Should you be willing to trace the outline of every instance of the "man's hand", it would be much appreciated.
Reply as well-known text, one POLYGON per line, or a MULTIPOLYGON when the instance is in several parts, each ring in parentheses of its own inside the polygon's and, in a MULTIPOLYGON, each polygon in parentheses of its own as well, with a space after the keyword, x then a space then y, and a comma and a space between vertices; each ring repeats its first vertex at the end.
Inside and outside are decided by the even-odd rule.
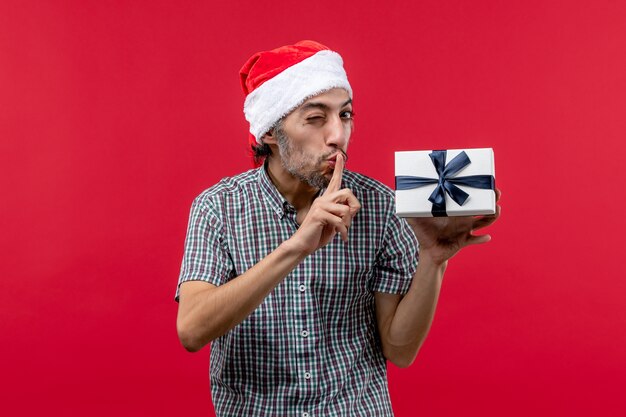
POLYGON ((309 254, 326 245, 339 233, 344 241, 348 241, 348 230, 354 217, 361 207, 359 202, 350 189, 341 189, 342 178, 345 162, 343 154, 339 153, 336 159, 336 163, 333 175, 324 194, 314 200, 305 218, 297 232, 292 238, 294 244, 304 252, 309 254))
POLYGON ((223 335, 247 318, 263 301, 267 296, 306 256, 329 243, 338 232, 345 242, 348 238, 348 232, 352 219, 360 209, 360 203, 349 189, 341 189, 341 184, 345 160, 342 154, 337 156, 335 170, 325 194, 314 200, 299 229, 293 236, 244 273, 220 286, 216 286, 203 281, 191 281, 183 283, 180 288, 180 299, 177 326, 179 337, 184 346, 191 351, 197 351, 214 339, 223 335))
MULTIPOLYGON (((454 217, 410 218, 406 219, 413 229, 420 245, 420 257, 429 256, 435 264, 441 264, 448 260, 464 247, 469 245, 486 243, 491 239, 490 235, 474 235, 473 232, 492 224, 499 218, 501 207, 496 204, 496 213, 492 215, 477 217, 470 216, 454 217)), ((496 202, 499 200, 501 193, 499 189, 496 189, 496 202)))

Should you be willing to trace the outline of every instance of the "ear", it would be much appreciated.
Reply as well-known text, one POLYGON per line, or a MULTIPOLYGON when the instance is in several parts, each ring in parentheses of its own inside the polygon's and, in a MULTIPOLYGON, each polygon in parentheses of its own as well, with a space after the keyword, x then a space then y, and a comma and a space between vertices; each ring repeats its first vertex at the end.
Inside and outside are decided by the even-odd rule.
POLYGON ((270 129, 261 139, 262 143, 264 143, 270 145, 276 145, 277 143, 276 139, 273 133, 273 129, 270 129))

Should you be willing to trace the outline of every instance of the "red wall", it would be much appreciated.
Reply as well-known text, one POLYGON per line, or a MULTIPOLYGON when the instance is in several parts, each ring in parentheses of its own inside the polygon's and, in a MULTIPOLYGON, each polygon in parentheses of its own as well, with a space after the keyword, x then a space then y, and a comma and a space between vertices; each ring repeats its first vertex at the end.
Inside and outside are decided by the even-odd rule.
POLYGON ((389 2, 384 8, 376 2, 206 1, 75 1, 1 1, 0 8, 0 334, 2 344, 0 389, 4 414, 77 416, 210 415, 207 350, 197 354, 186 353, 176 340, 174 295, 190 203, 197 194, 221 178, 249 168, 238 69, 253 52, 308 38, 319 40, 342 53, 355 93, 356 126, 349 167, 392 185, 394 150, 492 146, 495 150, 497 181, 503 192, 501 220, 489 230, 494 240, 485 246, 468 248, 450 263, 432 332, 414 366, 403 371, 390 366, 390 390, 398 416, 614 416, 626 414, 626 282, 623 264, 625 221, 622 213, 626 127, 626 5, 617 1, 420 1, 389 2))

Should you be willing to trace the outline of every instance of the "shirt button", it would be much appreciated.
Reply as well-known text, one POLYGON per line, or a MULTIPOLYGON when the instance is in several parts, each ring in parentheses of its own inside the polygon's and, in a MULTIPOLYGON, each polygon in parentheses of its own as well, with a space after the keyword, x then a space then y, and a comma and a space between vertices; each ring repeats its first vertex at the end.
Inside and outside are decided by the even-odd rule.
POLYGON ((306 290, 306 286, 303 284, 302 284, 298 287, 300 292, 304 292, 306 290))
POLYGON ((306 330, 302 330, 301 332, 301 336, 303 337, 307 337, 309 334, 310 333, 306 330))
POLYGON ((302 415, 302 417, 309 417, 310 415, 309 413, 305 412, 303 412, 302 415))
POLYGON ((304 378, 308 380, 309 378, 310 380, 312 376, 310 372, 305 372, 304 377, 304 378))

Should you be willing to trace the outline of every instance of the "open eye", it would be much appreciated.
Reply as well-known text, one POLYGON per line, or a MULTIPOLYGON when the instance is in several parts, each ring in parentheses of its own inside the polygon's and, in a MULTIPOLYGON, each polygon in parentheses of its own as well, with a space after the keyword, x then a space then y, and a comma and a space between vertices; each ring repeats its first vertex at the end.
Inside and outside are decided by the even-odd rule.
POLYGON ((340 117, 347 120, 351 119, 354 117, 354 113, 351 111, 344 111, 340 113, 340 117))

